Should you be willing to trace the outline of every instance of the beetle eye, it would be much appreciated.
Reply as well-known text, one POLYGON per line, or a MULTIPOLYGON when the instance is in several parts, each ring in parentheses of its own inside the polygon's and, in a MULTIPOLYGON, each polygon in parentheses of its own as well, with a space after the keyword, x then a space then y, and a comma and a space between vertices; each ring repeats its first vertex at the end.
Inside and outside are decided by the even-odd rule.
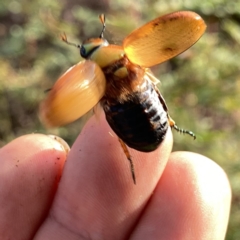
POLYGON ((84 58, 88 57, 87 56, 86 49, 83 47, 85 46, 81 46, 80 51, 80 55, 84 58))

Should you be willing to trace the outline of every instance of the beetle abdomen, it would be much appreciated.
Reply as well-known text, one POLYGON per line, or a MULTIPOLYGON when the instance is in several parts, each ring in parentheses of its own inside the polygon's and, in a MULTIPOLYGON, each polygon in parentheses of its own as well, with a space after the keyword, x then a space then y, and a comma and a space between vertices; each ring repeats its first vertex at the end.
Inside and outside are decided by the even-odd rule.
POLYGON ((168 119, 166 111, 164 110, 154 86, 150 81, 146 81, 146 90, 142 92, 132 92, 129 96, 128 100, 121 102, 117 101, 113 102, 103 101, 103 108, 105 112, 107 121, 115 133, 130 147, 143 152, 149 152, 155 150, 163 140, 166 134, 168 126, 168 119))

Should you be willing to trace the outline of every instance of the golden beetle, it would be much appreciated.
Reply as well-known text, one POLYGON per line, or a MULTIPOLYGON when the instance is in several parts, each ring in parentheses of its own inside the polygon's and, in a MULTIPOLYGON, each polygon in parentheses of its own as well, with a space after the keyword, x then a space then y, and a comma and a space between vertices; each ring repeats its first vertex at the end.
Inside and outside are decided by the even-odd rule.
POLYGON ((190 47, 201 37, 205 30, 206 26, 203 20, 198 14, 188 11, 176 12, 159 17, 149 22, 133 32, 124 39, 123 46, 111 45, 103 36, 105 28, 105 19, 104 15, 100 15, 100 19, 103 25, 102 31, 99 37, 86 40, 80 45, 69 43, 65 35, 62 36, 62 40, 71 45, 77 46, 80 50, 81 56, 86 59, 73 66, 61 76, 50 91, 45 101, 41 104, 40 111, 40 115, 43 122, 49 126, 58 126, 66 124, 75 120, 85 114, 99 103, 102 107, 105 113, 106 119, 109 124, 118 137, 122 147, 130 163, 132 176, 134 183, 136 183, 133 163, 127 147, 128 146, 142 152, 147 152, 154 151, 162 142, 169 126, 181 132, 189 134, 195 138, 194 133, 178 128, 169 115, 167 106, 164 99, 156 86, 159 81, 154 76, 148 67, 159 64, 181 53, 190 47))

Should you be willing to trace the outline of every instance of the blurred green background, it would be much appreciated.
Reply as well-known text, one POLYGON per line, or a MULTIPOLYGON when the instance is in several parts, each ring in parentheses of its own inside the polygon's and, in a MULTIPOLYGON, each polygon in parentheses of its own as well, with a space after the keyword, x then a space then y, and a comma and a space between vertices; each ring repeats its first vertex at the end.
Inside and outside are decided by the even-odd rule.
POLYGON ((191 10, 200 14, 205 20, 208 26, 207 31, 197 44, 180 56, 153 68, 154 73, 161 81, 160 89, 168 105, 172 117, 180 127, 192 130, 197 136, 197 140, 193 141, 189 136, 182 136, 174 131, 174 150, 187 150, 200 153, 214 159, 226 172, 230 180, 233 193, 231 215, 226 240, 233 240, 240 239, 240 158, 239 154, 240 140, 240 18, 240 0, 230 0, 188 0, 184 1, 176 0, 157 1, 153 0, 143 1, 116 0, 112 1, 108 0, 57 1, 39 0, 27 1, 1 0, 0 5, 0 134, 0 147, 20 135, 36 132, 59 134, 71 145, 80 131, 81 120, 67 126, 56 129, 45 130, 38 118, 38 106, 45 95, 44 90, 50 88, 59 76, 71 66, 81 60, 78 50, 65 44, 59 39, 59 35, 65 31, 72 42, 81 43, 85 38, 99 36, 102 27, 97 16, 101 13, 105 13, 107 18, 107 30, 105 37, 111 42, 119 44, 133 30, 152 19, 167 13, 180 10, 191 10))

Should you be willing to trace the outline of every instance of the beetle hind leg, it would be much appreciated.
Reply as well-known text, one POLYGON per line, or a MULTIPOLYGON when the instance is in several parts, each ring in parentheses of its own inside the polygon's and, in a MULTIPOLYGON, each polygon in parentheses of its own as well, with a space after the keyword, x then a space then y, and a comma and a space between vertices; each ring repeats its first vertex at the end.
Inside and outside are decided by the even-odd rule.
POLYGON ((122 148, 126 156, 130 163, 130 168, 132 176, 132 177, 134 184, 136 184, 136 180, 135 175, 133 162, 131 156, 127 147, 125 143, 119 138, 118 138, 122 148))
POLYGON ((187 134, 193 137, 194 141, 196 139, 196 135, 191 131, 180 128, 176 125, 173 119, 169 116, 169 124, 171 128, 173 128, 180 133, 187 134))

